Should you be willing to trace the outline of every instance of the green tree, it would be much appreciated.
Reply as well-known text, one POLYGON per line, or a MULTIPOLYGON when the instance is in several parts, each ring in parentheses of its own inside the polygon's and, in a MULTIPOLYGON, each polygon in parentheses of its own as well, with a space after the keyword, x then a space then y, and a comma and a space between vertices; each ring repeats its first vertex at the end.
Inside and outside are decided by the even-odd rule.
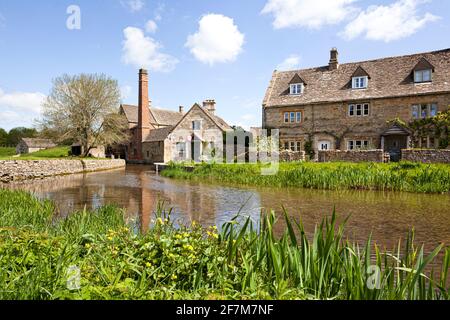
POLYGON ((14 146, 18 144, 22 138, 32 138, 36 136, 37 134, 37 130, 33 128, 18 127, 10 130, 8 136, 7 143, 8 145, 12 145, 14 146))
POLYGON ((6 145, 7 143, 8 138, 8 134, 4 129, 0 128, 0 146, 2 145, 6 145))
POLYGON ((118 107, 120 103, 120 92, 117 81, 103 75, 91 74, 81 74, 73 76, 64 75, 54 80, 52 90, 43 106, 43 119, 40 123, 41 131, 48 133, 52 132, 54 137, 57 137, 59 142, 70 140, 80 143, 84 148, 84 156, 87 156, 92 148, 101 145, 105 146, 126 141, 128 137, 127 133, 128 125, 126 118, 118 113, 118 107))

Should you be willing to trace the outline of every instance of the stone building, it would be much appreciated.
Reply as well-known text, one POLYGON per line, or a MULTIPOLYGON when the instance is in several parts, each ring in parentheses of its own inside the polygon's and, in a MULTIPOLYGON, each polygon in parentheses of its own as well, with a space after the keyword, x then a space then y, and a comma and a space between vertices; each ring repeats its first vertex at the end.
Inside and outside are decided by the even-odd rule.
POLYGON ((36 152, 42 150, 51 148, 56 147, 56 144, 52 142, 52 141, 48 139, 28 138, 22 138, 21 140, 16 147, 16 153, 19 154, 26 154, 36 152))
MULTIPOLYGON (((337 49, 333 48, 330 55, 330 60, 328 66, 282 72, 274 71, 263 102, 263 129, 280 129, 280 144, 282 148, 296 151, 311 147, 314 151, 329 150, 382 149, 390 154, 394 159, 400 155, 400 150, 410 146, 410 132, 392 120, 399 119, 407 123, 413 120, 435 116, 438 112, 447 110, 450 106, 450 49, 432 52, 343 64, 339 64, 337 49)), ((424 138, 420 146, 426 148, 432 148, 439 142, 424 138)))
POLYGON ((232 128, 224 120, 216 115, 216 103, 213 99, 204 101, 202 106, 195 104, 186 112, 181 105, 178 112, 150 107, 148 96, 148 72, 141 69, 139 73, 139 106, 127 105, 121 105, 120 113, 125 115, 128 120, 130 133, 132 138, 124 148, 126 158, 129 162, 144 163, 166 163, 170 161, 201 161, 203 157, 217 149, 222 149, 222 138, 224 133, 232 128))

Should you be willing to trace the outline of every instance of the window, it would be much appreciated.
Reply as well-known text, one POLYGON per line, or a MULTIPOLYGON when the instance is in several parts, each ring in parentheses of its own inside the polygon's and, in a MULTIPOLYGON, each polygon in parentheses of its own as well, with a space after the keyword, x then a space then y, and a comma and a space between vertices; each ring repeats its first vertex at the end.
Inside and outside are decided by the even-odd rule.
POLYGON ((287 123, 301 123, 302 121, 302 112, 285 112, 284 115, 284 122, 287 123))
POLYGON ((437 104, 419 104, 417 105, 413 105, 412 108, 412 117, 415 119, 423 119, 436 116, 438 112, 437 104))
POLYGON ((355 89, 362 89, 367 88, 368 82, 368 77, 366 76, 362 77, 353 77, 352 82, 352 88, 355 89))
POLYGON ((357 117, 364 116, 369 116, 370 114, 370 108, 369 104, 365 103, 367 104, 353 104, 349 105, 349 116, 353 117, 354 116, 359 116, 357 117))
POLYGON ((297 152, 302 151, 302 143, 299 141, 286 141, 282 144, 284 145, 284 150, 291 150, 289 151, 297 152))
POLYGON ((180 159, 184 159, 185 157, 186 143, 184 142, 178 142, 176 145, 177 152, 180 159))
POLYGON ((192 126, 193 130, 201 130, 201 121, 199 120, 194 120, 196 121, 192 121, 192 126))
POLYGON ((369 145, 369 142, 366 140, 351 140, 349 141, 348 142, 348 150, 356 150, 364 148, 367 149, 369 145))
POLYGON ((290 95, 301 95, 303 92, 303 84, 301 83, 297 83, 299 84, 291 84, 290 87, 290 95))
POLYGON ((414 82, 416 83, 431 82, 432 80, 432 71, 433 70, 430 69, 426 70, 414 71, 414 82))

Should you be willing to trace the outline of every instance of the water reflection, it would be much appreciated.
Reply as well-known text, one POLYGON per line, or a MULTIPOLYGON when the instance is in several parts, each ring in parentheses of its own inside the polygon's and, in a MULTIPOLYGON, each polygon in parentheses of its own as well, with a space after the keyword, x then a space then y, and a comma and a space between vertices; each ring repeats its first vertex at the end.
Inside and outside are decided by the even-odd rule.
MULTIPOLYGON (((196 220, 205 225, 221 225, 239 212, 257 220, 262 208, 270 208, 280 213, 283 205, 290 215, 302 219, 308 233, 314 232, 314 226, 325 216, 329 216, 335 207, 341 218, 351 215, 348 225, 346 235, 353 240, 364 242, 372 232, 375 241, 389 249, 396 245, 400 237, 404 237, 410 228, 415 228, 417 242, 425 244, 426 252, 441 243, 450 243, 450 197, 446 195, 431 195, 404 193, 354 191, 334 191, 262 188, 227 186, 172 180, 157 176, 145 166, 130 166, 124 169, 96 173, 73 175, 12 184, 7 187, 29 190, 41 197, 51 199, 55 202, 60 216, 64 216, 75 210, 97 208, 105 204, 115 204, 126 209, 128 216, 140 220, 143 232, 148 229, 158 202, 163 201, 173 209, 173 217, 185 222, 196 220)), ((279 232, 284 228, 281 223, 275 230, 279 232)))

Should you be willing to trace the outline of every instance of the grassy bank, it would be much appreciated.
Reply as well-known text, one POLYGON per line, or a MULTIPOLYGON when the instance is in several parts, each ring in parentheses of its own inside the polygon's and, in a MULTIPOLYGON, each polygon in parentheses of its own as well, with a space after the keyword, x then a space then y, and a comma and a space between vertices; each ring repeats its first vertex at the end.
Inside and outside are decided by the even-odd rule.
POLYGON ((0 148, 0 160, 45 160, 49 159, 68 158, 70 147, 66 146, 59 146, 57 147, 38 151, 33 153, 20 155, 19 157, 13 157, 15 154, 15 148, 0 148), (13 149, 7 153, 7 149, 13 149), (1 149, 5 149, 2 153, 1 149))
POLYGON ((224 225, 220 233, 214 228, 205 229, 196 224, 176 229, 172 224, 169 213, 160 208, 156 214, 154 227, 146 234, 133 233, 133 225, 127 225, 121 210, 108 206, 93 212, 78 212, 63 220, 53 221, 54 207, 49 201, 42 202, 25 193, 0 190, 0 299, 262 299, 449 299, 449 291, 446 287, 450 258, 450 249, 439 247, 426 257, 422 248, 415 248, 411 235, 406 243, 399 245, 399 252, 383 253, 369 241, 365 247, 360 247, 343 239, 343 226, 337 226, 334 218, 319 225, 312 241, 306 237, 302 224, 286 218, 287 228, 282 237, 276 237, 272 232, 276 219, 271 213, 263 218, 256 229, 250 221, 237 224, 235 219, 224 225), (79 267, 81 274, 79 290, 68 290, 67 283, 71 266, 79 267), (425 275, 426 266, 434 260, 440 250, 446 250, 442 270, 425 275), (376 268, 380 270, 379 278, 370 277, 376 268), (379 290, 370 288, 378 283, 375 279, 379 279, 379 290))
POLYGON ((193 172, 186 172, 180 165, 173 165, 162 172, 163 176, 173 178, 243 184, 248 185, 276 187, 294 187, 337 190, 346 189, 387 190, 426 193, 450 193, 450 165, 440 164, 426 164, 402 162, 389 164, 373 163, 341 163, 280 163, 279 171, 274 175, 261 175, 261 165, 251 164, 205 164, 196 166, 193 172))
POLYGON ((12 147, 0 147, 0 158, 8 157, 12 157, 16 153, 16 149, 12 147))

